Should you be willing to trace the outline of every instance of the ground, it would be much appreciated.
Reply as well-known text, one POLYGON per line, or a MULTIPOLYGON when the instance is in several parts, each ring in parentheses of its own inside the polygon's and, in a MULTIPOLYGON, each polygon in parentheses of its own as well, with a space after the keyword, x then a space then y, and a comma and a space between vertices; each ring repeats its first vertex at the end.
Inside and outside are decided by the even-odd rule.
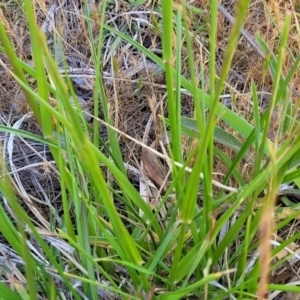
MULTIPOLYGON (((153 193, 163 192, 168 165, 146 151, 142 154, 141 146, 127 136, 129 136, 162 152, 164 147, 158 143, 166 138, 160 116, 167 117, 166 94, 166 86, 164 72, 141 52, 109 31, 105 31, 103 40, 102 63, 104 84, 114 126, 121 131, 119 138, 124 162, 140 171, 142 163, 153 187, 153 193)), ((273 53, 277 53, 285 16, 287 11, 292 11, 292 25, 288 40, 288 46, 292 56, 296 57, 300 51, 300 40, 297 29, 299 25, 300 7, 296 0, 284 1, 265 1, 255 0, 251 3, 222 97, 221 102, 237 114, 253 124, 253 102, 251 96, 251 82, 256 83, 260 104, 260 111, 265 112, 272 90, 272 77, 265 65, 269 57, 260 48, 256 40, 258 35, 263 39, 273 53)), ((68 73, 73 82, 75 92, 84 111, 92 114, 93 106, 95 63, 92 58, 92 54, 96 49, 101 15, 97 9, 99 1, 89 1, 85 7, 82 1, 36 1, 36 15, 37 21, 47 38, 48 45, 56 59, 61 73, 66 75, 62 59, 66 58, 68 73), (83 17, 88 9, 94 25, 89 28, 83 17)), ((13 183, 20 200, 38 226, 49 228, 49 216, 52 210, 57 211, 55 223, 58 227, 62 217, 61 198, 58 173, 48 148, 40 143, 16 137, 12 140, 13 148, 8 149, 9 143, 6 136, 2 133, 3 146, 6 150, 8 167, 13 175, 13 183)), ((162 31, 161 16, 156 9, 160 1, 136 1, 142 4, 136 6, 132 5, 133 1, 108 1, 105 23, 123 32, 157 55, 162 57, 161 29, 162 31)), ((0 51, 0 86, 1 124, 13 126, 40 135, 40 129, 33 117, 20 87, 10 74, 10 66, 6 57, 0 51)), ((192 37, 197 75, 200 76, 200 68, 204 65, 205 83, 204 90, 209 93, 209 47, 208 0, 190 1, 188 9, 190 32, 192 37)), ((0 18, 4 24, 20 60, 33 67, 29 30, 20 5, 10 1, 1 7, 0 18)), ((235 1, 220 1, 218 18, 217 45, 217 67, 219 72, 223 64, 223 59, 228 40, 228 35, 233 23, 235 1)), ((292 262, 286 267, 275 271, 271 278, 272 283, 286 283, 294 280, 299 273, 293 269, 300 262, 292 262)), ((182 115, 192 117, 194 108, 191 96, 183 90, 182 101, 182 115)), ((251 152, 248 160, 243 160, 238 167, 246 182, 251 181, 251 152)), ((214 163, 214 179, 222 182, 226 167, 217 157, 214 163)), ((278 233, 278 239, 285 240, 299 225, 297 219, 278 233)), ((292 99, 298 100, 299 78, 300 72, 296 72, 290 83, 292 99)), ((280 111, 276 110, 273 116, 269 138, 273 140, 280 118, 280 111)), ((187 50, 182 46, 182 74, 189 79, 189 71, 187 61, 187 50)), ((193 145, 191 139, 184 137, 184 155, 190 152, 193 145)), ((232 160, 236 152, 223 145, 216 143, 232 160)), ((243 138, 220 121, 219 126, 234 135, 243 143, 243 138)), ((290 59, 285 59, 283 72, 287 74, 294 62, 290 59)), ((99 128, 99 134, 102 139, 107 140, 107 132, 103 123, 99 128)), ((138 189, 139 178, 132 172, 129 176, 138 189)), ((298 201, 298 196, 287 193, 283 195, 291 201, 298 201)), ((27 79, 35 90, 36 86, 29 74, 27 79)), ((93 127, 93 119, 87 116, 88 123, 93 127)), ((286 299, 295 299, 293 295, 285 294, 286 299)), ((236 181, 230 181, 231 188, 237 186, 236 181)), ((290 248, 298 249, 297 243, 292 243, 290 248)), ((284 202, 281 202, 282 194, 278 204, 284 206, 284 202)), ((51 99, 55 107, 57 99, 51 99)), ((177 38, 174 33, 174 46, 177 38)))

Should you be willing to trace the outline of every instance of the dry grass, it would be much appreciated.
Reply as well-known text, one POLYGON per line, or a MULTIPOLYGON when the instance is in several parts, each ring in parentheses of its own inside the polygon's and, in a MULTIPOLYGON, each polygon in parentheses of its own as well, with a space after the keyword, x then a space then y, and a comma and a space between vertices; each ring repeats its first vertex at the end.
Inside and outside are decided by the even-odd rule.
MULTIPOLYGON (((112 117, 116 128, 140 141, 144 140, 145 128, 151 115, 154 119, 147 141, 148 145, 157 140, 162 138, 164 130, 157 115, 166 115, 166 106, 164 101, 166 94, 163 74, 154 75, 152 63, 148 61, 146 57, 124 41, 119 41, 108 32, 104 39, 103 58, 103 67, 106 91, 112 117), (154 114, 156 105, 158 108, 154 114)), ((55 52, 53 40, 58 37, 62 44, 69 68, 74 68, 72 77, 76 93, 87 102, 92 101, 93 77, 94 64, 91 58, 91 43, 84 18, 83 8, 78 1, 61 1, 60 6, 55 15, 54 26, 50 29, 49 12, 53 1, 39 1, 37 15, 39 25, 47 29, 45 32, 51 49, 55 52)), ((53 207, 59 213, 60 197, 57 172, 48 171, 56 167, 51 164, 51 156, 46 148, 40 144, 23 141, 19 138, 14 141, 13 159, 20 181, 15 187, 20 199, 31 213, 38 226, 45 227, 49 221, 47 215, 53 207), (24 200, 24 193, 18 191, 21 184, 29 198, 24 200)), ((262 112, 267 107, 272 82, 268 72, 261 72, 264 68, 264 59, 245 37, 241 37, 233 61, 232 67, 224 94, 229 94, 231 109, 251 122, 253 104, 249 93, 251 79, 255 82, 260 93, 260 102, 262 112)), ((299 19, 299 6, 296 0, 282 1, 271 0, 266 2, 254 0, 251 4, 244 28, 253 39, 258 32, 276 54, 286 11, 294 11, 292 26, 288 43, 292 54, 296 56, 300 52, 299 19)), ((160 55, 161 51, 160 28, 153 25, 155 19, 161 27, 161 17, 152 10, 156 1, 147 1, 145 5, 130 7, 126 1, 117 1, 118 5, 110 5, 108 9, 106 23, 126 33, 152 51, 160 55)), ((0 77, 0 123, 5 124, 13 124, 28 112, 28 107, 18 86, 4 67, 7 63, 5 57, 1 56, 0 77)), ((21 8, 15 5, 2 8, 3 21, 20 59, 32 66, 32 62, 29 32, 21 8)), ((201 16, 191 11, 190 15, 191 29, 193 36, 196 70, 200 70, 201 63, 205 66, 206 82, 205 90, 209 91, 208 72, 209 59, 207 26, 206 22, 207 16, 208 1, 200 0, 196 5, 205 11, 201 16), (203 52, 203 62, 200 56, 203 52)), ((223 13, 219 12, 217 44, 217 65, 220 71, 231 23, 223 13)), ((140 169, 141 147, 120 135, 120 143, 125 161, 140 169)), ((286 282, 299 275, 292 262, 285 270, 275 270, 271 277, 272 282, 286 282)), ((96 1, 89 1, 92 20, 96 21, 92 28, 93 37, 97 38, 99 15, 96 1)), ((183 94, 182 105, 182 114, 190 117, 193 112, 193 104, 189 96, 183 94)), ((251 163, 245 161, 239 166, 246 181, 251 180, 251 163)), ((280 232, 280 237, 285 240, 291 233, 299 228, 299 222, 295 222, 280 232)), ((32 118, 23 122, 22 128, 35 133, 40 132, 32 118)), ((221 3, 230 15, 234 16, 234 1, 226 0, 221 3)), ((296 96, 300 82, 300 72, 296 72, 291 84, 296 96)), ((216 173, 226 174, 226 167, 216 159, 214 166, 216 173)), ((187 53, 183 46, 183 73, 188 79, 187 53)), ((293 64, 292 59, 285 59, 284 74, 286 74, 293 64)), ((223 152, 233 159, 235 154, 232 150, 222 148, 223 152)), ((186 140, 185 151, 189 151, 192 141, 186 140)), ((100 135, 105 139, 105 130, 99 128, 100 135)), ((216 175, 215 179, 222 181, 222 175, 216 175)), ((59 214, 55 224, 59 226, 59 214)), ((274 116, 274 132, 276 127, 274 116)), ((2 140, 8 139, 2 135, 2 140)), ((36 84, 32 82, 33 89, 36 84)))

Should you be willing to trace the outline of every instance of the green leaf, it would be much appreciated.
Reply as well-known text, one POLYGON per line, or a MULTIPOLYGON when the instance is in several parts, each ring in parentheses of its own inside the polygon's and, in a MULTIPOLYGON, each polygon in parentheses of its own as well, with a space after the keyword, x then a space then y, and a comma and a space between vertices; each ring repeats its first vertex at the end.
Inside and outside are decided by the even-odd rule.
MULTIPOLYGON (((231 134, 224 130, 218 127, 215 127, 214 136, 214 141, 219 143, 237 152, 241 149, 243 144, 236 138, 231 134)), ((188 136, 192 138, 194 138, 198 136, 199 135, 198 130, 198 125, 197 120, 191 118, 183 117, 182 118, 182 132, 188 136)), ((165 118, 161 118, 167 125, 171 125, 170 124, 169 120, 165 118)))
POLYGON ((18 295, 6 285, 1 282, 0 283, 0 299, 3 300, 8 300, 6 299, 13 300, 21 300, 21 297, 18 295))

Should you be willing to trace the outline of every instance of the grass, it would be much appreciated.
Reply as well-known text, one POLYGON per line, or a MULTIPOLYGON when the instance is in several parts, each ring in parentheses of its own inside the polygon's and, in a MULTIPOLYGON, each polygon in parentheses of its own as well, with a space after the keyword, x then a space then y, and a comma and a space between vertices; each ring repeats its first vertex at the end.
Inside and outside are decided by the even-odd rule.
MULTIPOLYGON (((203 2, 204 10, 190 3, 165 0, 150 7, 145 1, 125 2, 118 8, 111 0, 90 7, 88 2, 68 15, 67 9, 60 11, 61 23, 56 19, 53 31, 54 49, 49 46, 49 38, 40 31, 41 13, 48 13, 46 3, 25 0, 21 3, 12 1, 1 10, 0 34, 1 69, 10 73, 10 79, 25 97, 28 110, 15 115, 12 123, 4 113, 0 130, 3 135, 0 188, 2 199, 0 203, 1 227, 1 265, 0 298, 8 299, 278 299, 291 293, 295 296, 300 293, 299 283, 291 269, 299 264, 298 245, 299 150, 300 145, 298 116, 299 100, 294 89, 298 76, 299 57, 294 57, 289 38, 298 30, 296 9, 283 19, 268 19, 277 29, 275 53, 265 38, 257 35, 255 42, 265 57, 261 65, 262 81, 257 83, 252 77, 248 85, 251 110, 239 109, 234 100, 234 89, 228 81, 243 43, 240 39, 242 28, 247 27, 251 12, 250 1, 236 1, 235 22, 230 28, 220 67, 218 55, 220 27, 217 1, 203 2), (64 17, 78 20, 68 26, 80 27, 78 39, 82 38, 90 55, 88 64, 80 63, 81 76, 72 74, 71 59, 66 50, 71 42, 63 27, 64 17), (139 78, 128 81, 122 77, 122 67, 127 68, 131 58, 134 65, 151 60, 164 73, 166 86, 139 78), (10 20, 14 8, 22 17, 24 29, 30 37, 32 64, 27 63, 27 56, 18 50, 18 40, 12 32, 10 20), (93 112, 87 112, 82 107, 75 83, 92 77, 93 112), (37 150, 40 161, 29 167, 29 157, 37 144, 49 148, 51 164, 37 150), (151 37, 151 50, 137 38, 146 32, 136 25, 144 20, 157 35, 151 37), (138 19, 134 25, 115 19, 111 9, 130 9, 128 13, 138 19), (139 111, 130 108, 138 104, 129 101, 145 102, 148 109, 147 125, 138 123, 139 111), (18 141, 25 167, 35 168, 36 172, 22 177, 16 149, 18 141), (193 28, 207 31, 209 38, 209 50, 199 42, 193 28), (220 100, 230 87, 231 107, 226 107, 220 100), (271 95, 267 107, 262 109, 264 87, 271 95), (39 131, 29 132, 32 115, 39 131), (125 94, 127 83, 134 84, 134 91, 125 94), (135 17, 142 9, 149 18, 135 17), (43 177, 56 175, 44 184, 43 177), (182 112, 190 106, 189 117, 182 112), (38 193, 33 195, 33 190, 42 185, 38 193), (43 167, 43 176, 32 175, 40 172, 43 167), (200 23, 191 27, 196 19, 200 23), (86 120, 88 114, 93 121, 86 120)), ((266 11, 273 6, 265 4, 266 11)), ((240 98, 248 93, 239 93, 240 98)))

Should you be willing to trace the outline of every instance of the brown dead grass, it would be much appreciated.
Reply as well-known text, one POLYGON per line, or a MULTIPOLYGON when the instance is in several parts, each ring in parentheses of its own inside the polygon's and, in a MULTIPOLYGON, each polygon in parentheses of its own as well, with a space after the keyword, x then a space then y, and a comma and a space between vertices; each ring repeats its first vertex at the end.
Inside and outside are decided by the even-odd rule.
MULTIPOLYGON (((103 66, 107 96, 112 116, 118 129, 140 141, 144 140, 145 127, 156 105, 161 103, 154 117, 155 121, 147 138, 148 145, 163 135, 163 128, 157 114, 168 116, 165 97, 166 91, 163 76, 157 77, 147 71, 150 65, 146 57, 124 41, 119 42, 114 52, 110 52, 115 40, 114 36, 108 33, 104 38, 103 66), (125 73, 130 69, 138 68, 141 63, 144 67, 137 72, 125 73)), ((50 49, 55 50, 52 41, 54 34, 60 37, 69 67, 82 69, 81 77, 86 79, 86 84, 74 79, 75 92, 86 101, 92 101, 93 78, 85 76, 85 70, 94 68, 91 56, 91 47, 82 6, 80 1, 58 1, 61 5, 55 17, 56 25, 52 32, 45 31, 50 49)), ((268 72, 262 74, 264 60, 245 38, 241 36, 224 92, 235 96, 231 104, 234 111, 252 122, 252 104, 249 85, 252 79, 257 85, 257 89, 261 94, 261 111, 267 107, 273 79, 268 72)), ((292 24, 288 44, 294 57, 300 53, 299 16, 295 8, 298 0, 280 1, 267 1, 253 0, 244 27, 253 38, 258 33, 266 42, 275 54, 278 50, 279 40, 286 12, 292 11, 292 24)), ((106 22, 129 35, 157 54, 161 55, 160 29, 152 26, 154 18, 158 25, 161 21, 159 15, 153 13, 152 8, 156 5, 156 1, 149 1, 144 5, 132 9, 126 1, 117 1, 117 5, 109 5, 106 22)), ((29 110, 20 88, 4 68, 0 65, 0 95, 1 123, 9 122, 11 125, 29 110)), ((14 45, 19 58, 33 66, 28 28, 20 7, 15 5, 2 8, 0 16, 14 45)), ((202 16, 191 12, 190 20, 194 38, 194 47, 196 70, 200 70, 201 63, 205 68, 205 89, 208 93, 210 88, 208 67, 209 63, 207 14, 209 1, 201 0, 193 4, 205 10, 202 16), (202 51, 203 57, 199 56, 202 51)), ((34 198, 42 200, 40 188, 34 183, 33 174, 53 203, 58 203, 59 192, 57 179, 40 168, 19 172, 28 193, 34 198)), ((223 14, 219 11, 217 45, 217 65, 220 72, 223 57, 231 24, 223 14)), ((141 147, 120 135, 120 143, 125 161, 137 166, 141 159, 141 147)), ((20 168, 41 160, 27 149, 22 142, 17 142, 14 158, 20 168)), ((37 18, 38 24, 42 27, 53 1, 43 1, 38 1, 37 18)), ((94 39, 98 35, 100 15, 97 11, 98 2, 90 1, 91 17, 95 22, 92 28, 94 39)), ((186 116, 193 116, 193 102, 189 96, 182 95, 182 113, 186 116)), ((239 167, 246 181, 251 179, 251 168, 245 160, 239 167)), ((183 56, 182 72, 188 79, 189 75, 186 49, 182 46, 183 56)), ((221 3, 230 15, 234 16, 234 0, 226 0, 221 3)), ((226 174, 227 168, 216 158, 214 168, 215 173, 226 174)), ((36 144, 31 146, 47 160, 51 160, 49 153, 36 144)), ((299 90, 300 72, 296 72, 291 83, 292 89, 299 90)), ((35 133, 39 131, 32 119, 25 123, 24 128, 35 133)), ((293 63, 291 57, 287 54, 283 71, 286 75, 293 63)), ((235 152, 222 148, 231 160, 235 158, 235 152)), ((185 151, 189 151, 192 141, 185 141, 185 151)), ((0 60, 9 67, 6 58, 0 53, 0 60)), ((100 134, 105 139, 105 130, 99 129, 100 134)), ((222 181, 222 175, 216 175, 215 179, 222 181)), ((39 208, 46 204, 35 204, 39 208)), ((231 181, 232 186, 236 185, 236 181, 231 181)))

